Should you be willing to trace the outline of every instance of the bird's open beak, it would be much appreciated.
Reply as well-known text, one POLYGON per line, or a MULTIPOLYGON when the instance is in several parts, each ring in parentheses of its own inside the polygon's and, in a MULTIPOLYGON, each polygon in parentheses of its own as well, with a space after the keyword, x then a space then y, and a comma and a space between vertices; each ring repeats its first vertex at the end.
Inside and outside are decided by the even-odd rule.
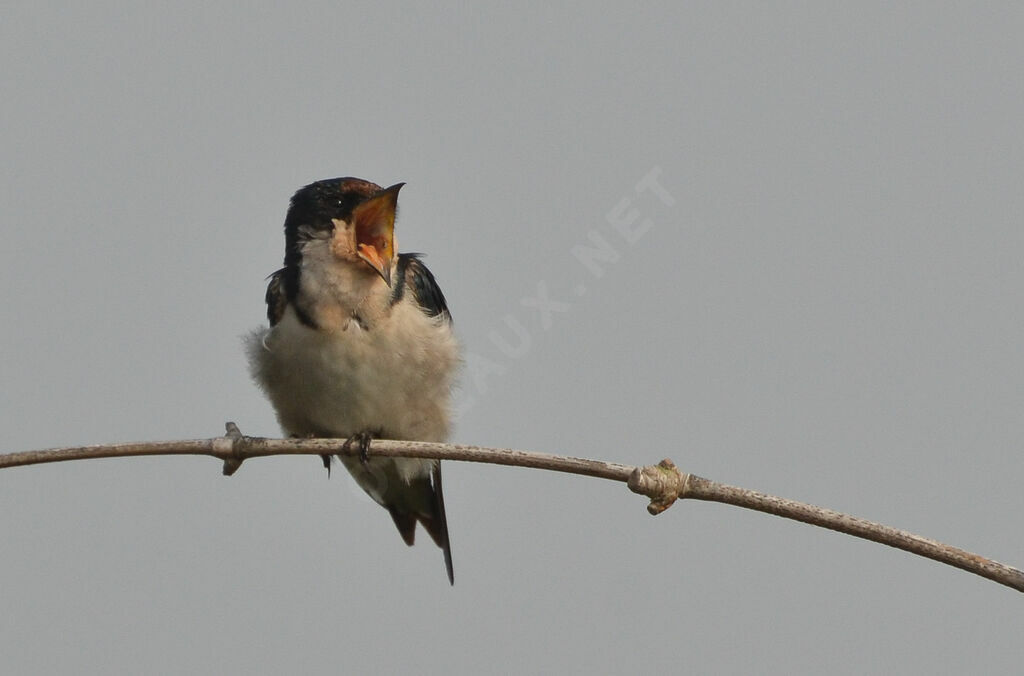
POLYGON ((398 194, 404 183, 398 183, 379 192, 357 206, 353 211, 356 251, 358 256, 375 270, 381 276, 388 286, 392 287, 392 262, 394 258, 394 226, 398 194))

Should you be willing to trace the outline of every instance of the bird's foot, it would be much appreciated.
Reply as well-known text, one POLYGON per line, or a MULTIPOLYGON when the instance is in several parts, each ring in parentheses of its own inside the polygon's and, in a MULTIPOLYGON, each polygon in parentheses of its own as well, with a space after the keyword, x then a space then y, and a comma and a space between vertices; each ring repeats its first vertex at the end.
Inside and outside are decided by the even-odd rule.
POLYGON ((370 443, 374 436, 372 432, 368 431, 364 431, 355 434, 348 438, 343 444, 342 449, 347 452, 350 450, 353 443, 358 443, 359 455, 360 460, 364 465, 368 464, 369 458, 368 454, 370 443))

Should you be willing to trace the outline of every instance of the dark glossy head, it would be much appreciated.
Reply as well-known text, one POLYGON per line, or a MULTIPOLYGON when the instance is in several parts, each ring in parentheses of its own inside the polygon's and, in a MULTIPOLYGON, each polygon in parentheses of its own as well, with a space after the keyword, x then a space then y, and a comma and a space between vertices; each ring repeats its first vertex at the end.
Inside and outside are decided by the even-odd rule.
POLYGON ((284 225, 286 240, 285 266, 297 265, 301 259, 300 243, 311 234, 317 232, 330 233, 334 228, 333 219, 349 221, 354 208, 382 190, 379 185, 359 178, 345 177, 322 180, 312 183, 298 190, 292 198, 284 225))
POLYGON ((302 188, 293 196, 285 222, 286 248, 282 281, 288 298, 293 299, 297 293, 301 266, 306 248, 314 241, 325 245, 335 263, 343 265, 367 265, 366 270, 376 272, 388 286, 392 285, 392 270, 397 258, 395 249, 394 230, 398 193, 404 184, 400 183, 385 189, 371 182, 356 178, 347 177, 318 181, 302 188))

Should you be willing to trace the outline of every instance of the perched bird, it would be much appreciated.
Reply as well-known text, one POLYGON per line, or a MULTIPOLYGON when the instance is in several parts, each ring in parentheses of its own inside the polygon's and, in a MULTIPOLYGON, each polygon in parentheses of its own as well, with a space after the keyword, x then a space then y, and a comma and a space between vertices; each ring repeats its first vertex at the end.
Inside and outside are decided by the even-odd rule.
MULTIPOLYGON (((335 178, 312 183, 295 192, 285 220, 285 266, 271 275, 265 299, 270 327, 254 331, 246 341, 252 376, 271 401, 286 436, 345 438, 360 445, 360 457, 338 456, 359 485, 389 512, 406 544, 413 545, 418 521, 443 551, 449 581, 454 579, 439 460, 366 457, 370 438, 444 442, 449 435, 451 387, 460 356, 445 298, 431 273, 416 254, 396 254, 394 226, 400 183, 385 189, 371 182, 355 178, 335 178)), ((324 456, 324 465, 330 470, 330 456, 324 456)))

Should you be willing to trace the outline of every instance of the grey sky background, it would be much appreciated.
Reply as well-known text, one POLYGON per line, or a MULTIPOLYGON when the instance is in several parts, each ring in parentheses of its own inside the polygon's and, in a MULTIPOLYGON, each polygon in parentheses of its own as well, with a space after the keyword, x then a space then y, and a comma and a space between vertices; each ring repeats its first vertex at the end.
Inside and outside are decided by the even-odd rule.
MULTIPOLYGON (((444 289, 467 353, 455 440, 647 464, 669 455, 686 471, 879 520, 1019 566, 1024 565, 1024 189, 1023 13, 1019 4, 573 4, 547 8, 383 7, 375 3, 234 7, 15 3, 0 22, 2 57, 0 312, 0 450, 216 436, 231 419, 249 434, 278 434, 271 408, 248 378, 240 337, 264 321, 264 278, 282 262, 282 219, 293 190, 313 180, 351 174, 386 185, 405 180, 397 231, 400 249, 423 252, 444 289), (591 268, 571 252, 603 241, 615 254, 591 268), (538 290, 562 304, 552 315, 537 311, 538 290), (653 175, 664 192, 636 188, 653 175), (634 218, 626 237, 610 221, 634 218)), ((445 485, 457 580, 449 589, 440 552, 427 541, 407 550, 386 515, 339 472, 329 480, 313 458, 251 460, 229 480, 211 458, 155 458, 66 463, 0 471, 0 649, 5 673, 644 673, 686 667, 705 673, 1014 673, 1024 658, 1020 594, 968 574, 868 542, 717 504, 682 504, 652 519, 640 498, 612 483, 525 470, 447 463, 445 485)))

